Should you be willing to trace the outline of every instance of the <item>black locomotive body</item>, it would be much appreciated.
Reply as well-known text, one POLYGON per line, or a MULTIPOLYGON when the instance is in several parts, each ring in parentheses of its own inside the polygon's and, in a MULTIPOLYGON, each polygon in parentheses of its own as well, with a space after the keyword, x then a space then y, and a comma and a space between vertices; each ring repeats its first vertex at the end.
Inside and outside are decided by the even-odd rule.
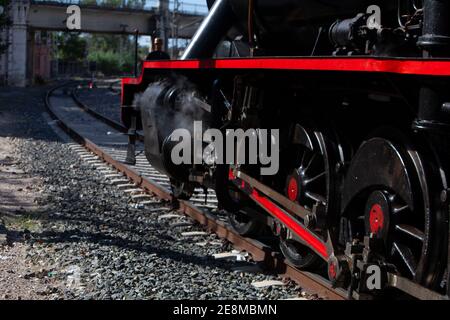
POLYGON ((152 164, 171 178, 174 196, 188 199, 196 187, 214 188, 220 207, 229 213, 231 225, 243 235, 254 236, 271 232, 279 238, 281 250, 291 264, 302 269, 326 272, 335 285, 347 289, 352 297, 375 297, 396 288, 419 298, 448 298, 449 207, 448 180, 450 164, 450 2, 445 0, 340 0, 209 0, 210 12, 179 61, 146 61, 140 79, 123 79, 122 120, 129 127, 138 107, 138 129, 144 130, 146 155, 152 164), (195 137, 195 121, 202 121, 201 135, 208 129, 216 129, 225 134, 227 129, 256 129, 256 142, 261 129, 279 130, 279 170, 273 175, 261 175, 262 163, 220 163, 204 161, 178 164, 171 157, 179 137, 174 139, 174 132, 181 128, 195 137), (371 278, 376 270, 380 276, 378 283, 371 278))

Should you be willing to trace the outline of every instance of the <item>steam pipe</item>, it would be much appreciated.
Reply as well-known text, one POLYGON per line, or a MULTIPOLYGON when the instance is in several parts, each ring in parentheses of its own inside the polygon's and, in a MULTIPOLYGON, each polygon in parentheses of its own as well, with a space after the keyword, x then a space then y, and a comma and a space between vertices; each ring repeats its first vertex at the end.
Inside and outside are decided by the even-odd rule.
MULTIPOLYGON (((423 56, 426 58, 439 57, 450 57, 450 1, 446 0, 424 0, 423 13, 423 26, 422 35, 418 40, 417 45, 423 49, 423 56)), ((446 92, 445 86, 439 85, 434 81, 426 81, 421 89, 417 123, 419 124, 419 127, 433 127, 434 124, 449 123, 449 117, 443 111, 443 104, 447 101, 445 92, 446 92)))
POLYGON ((180 60, 195 59, 210 58, 212 57, 217 46, 233 25, 234 16, 229 0, 216 0, 213 5, 208 15, 204 20, 192 39, 180 60))
POLYGON ((446 0, 424 0, 424 4, 423 11, 424 19, 422 35, 418 41, 418 46, 424 49, 424 53, 425 57, 444 57, 450 55, 450 10, 450 1, 446 0))
POLYGON ((250 46, 250 48, 254 48, 254 29, 253 31, 254 24, 253 26, 254 20, 254 0, 249 0, 248 11, 248 38, 250 46))

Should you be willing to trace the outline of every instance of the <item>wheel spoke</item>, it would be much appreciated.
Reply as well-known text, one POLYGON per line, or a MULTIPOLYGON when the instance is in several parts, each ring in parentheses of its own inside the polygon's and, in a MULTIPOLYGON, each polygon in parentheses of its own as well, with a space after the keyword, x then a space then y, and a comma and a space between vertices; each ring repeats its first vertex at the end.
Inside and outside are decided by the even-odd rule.
POLYGON ((393 244, 393 249, 395 249, 398 253, 412 275, 413 276, 415 276, 415 272, 417 267, 417 263, 416 260, 413 255, 411 249, 402 244, 395 242, 393 244))
POLYGON ((397 195, 395 194, 391 194, 390 196, 389 194, 389 199, 391 203, 394 203, 397 197, 397 195))
POLYGON ((325 171, 319 174, 314 177, 311 178, 304 181, 305 186, 306 185, 312 182, 313 182, 318 179, 321 178, 321 177, 326 175, 326 172, 325 171))
POLYGON ((425 238, 425 233, 420 230, 414 227, 409 225, 400 224, 395 226, 395 229, 405 234, 423 242, 425 238))
POLYGON ((304 151, 301 159, 300 168, 303 169, 303 166, 306 159, 306 155, 307 153, 308 152, 304 151))
POLYGON ((307 172, 310 167, 312 163, 315 158, 316 154, 313 154, 309 161, 307 165, 303 170, 304 173, 307 172))
POLYGON ((323 204, 324 205, 326 205, 326 198, 318 194, 311 192, 307 191, 306 193, 305 191, 305 196, 317 202, 319 202, 323 204))
POLYGON ((393 209, 393 213, 396 214, 397 214, 403 211, 408 209, 410 207, 407 205, 403 205, 405 206, 394 206, 393 209))

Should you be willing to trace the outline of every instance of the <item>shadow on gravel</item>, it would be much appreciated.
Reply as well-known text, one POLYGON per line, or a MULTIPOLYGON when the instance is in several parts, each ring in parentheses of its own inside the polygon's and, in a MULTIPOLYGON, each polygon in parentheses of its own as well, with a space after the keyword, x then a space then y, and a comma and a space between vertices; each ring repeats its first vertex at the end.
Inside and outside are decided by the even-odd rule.
MULTIPOLYGON (((44 100, 46 93, 50 86, 43 86, 41 87, 20 88, 10 87, 0 87, 0 138, 0 143, 4 143, 1 138, 20 139, 49 142, 61 141, 48 124, 49 118, 45 107, 44 100)), ((36 206, 29 196, 29 190, 33 190, 33 186, 34 182, 30 179, 28 174, 21 171, 17 166, 20 166, 20 161, 16 158, 15 151, 11 151, 5 158, 0 156, 1 174, 1 184, 4 188, 0 188, 0 224, 8 224, 8 242, 19 242, 26 238, 26 234, 29 229, 33 230, 35 216, 36 217, 40 215, 36 210, 36 206), (25 230, 25 232, 15 231, 17 230, 25 230)))
MULTIPOLYGON (((56 244, 85 242, 102 246, 106 246, 117 247, 122 249, 131 250, 147 254, 156 254, 159 258, 170 259, 174 261, 201 266, 214 266, 226 270, 230 269, 222 262, 217 262, 214 258, 207 256, 196 256, 191 254, 187 254, 166 248, 172 246, 168 243, 180 241, 170 235, 164 234, 155 234, 155 230, 140 231, 139 228, 127 227, 118 223, 105 222, 99 219, 91 218, 55 217, 42 212, 34 216, 36 220, 42 222, 45 220, 53 222, 62 221, 68 224, 72 223, 73 230, 57 231, 50 231, 32 232, 28 229, 16 230, 8 230, 8 237, 9 243, 18 242, 22 242, 46 244, 56 244), (128 237, 133 236, 143 237, 143 241, 136 241, 106 234, 102 232, 87 232, 77 229, 76 227, 82 228, 79 223, 90 223, 89 229, 93 227, 107 227, 109 232, 116 234, 122 234, 126 233, 128 237), (146 241, 156 242, 159 245, 153 245, 146 241), (151 239, 145 239, 147 235, 151 235, 151 239)), ((123 222, 129 225, 133 225, 130 220, 134 220, 129 218, 123 222)), ((138 223, 137 220, 133 223, 138 223)))
MULTIPOLYGON (((155 254, 159 257, 200 266, 214 266, 218 268, 227 269, 227 264, 223 262, 217 262, 211 257, 203 255, 198 256, 183 252, 184 240, 160 230, 160 226, 154 221, 145 222, 145 228, 142 221, 138 219, 143 214, 130 211, 104 214, 110 210, 116 210, 105 203, 96 204, 103 210, 99 214, 101 218, 95 217, 93 211, 88 209, 90 204, 82 202, 77 205, 84 213, 70 212, 66 215, 54 215, 55 210, 39 212, 17 212, 17 217, 28 223, 27 217, 32 215, 35 223, 43 226, 35 230, 24 224, 13 230, 8 230, 10 241, 17 242, 52 244, 65 243, 76 244, 81 242, 136 251, 145 254, 155 254), (52 224, 62 223, 69 229, 52 231, 52 224)), ((0 137, 13 137, 48 142, 61 142, 60 138, 51 129, 44 102, 44 98, 49 87, 37 87, 35 88, 0 88, 0 137)), ((61 189, 61 183, 65 183, 62 176, 52 180, 56 173, 52 170, 43 168, 49 164, 45 160, 64 156, 57 151, 53 154, 38 154, 40 149, 35 149, 37 154, 30 157, 39 164, 34 169, 34 174, 38 175, 43 179, 50 179, 44 183, 61 189)), ((76 200, 77 192, 71 192, 59 198, 56 202, 62 205, 59 209, 67 207, 76 200)), ((62 195, 56 192, 52 195, 62 195)))
POLYGON ((154 246, 150 244, 121 238, 116 236, 109 236, 104 234, 84 232, 80 230, 70 230, 72 231, 54 232, 49 231, 30 235, 36 240, 36 241, 49 244, 62 243, 77 243, 81 241, 88 242, 98 245, 109 246, 115 246, 120 248, 148 254, 155 254, 160 258, 165 258, 180 262, 194 264, 200 266, 213 266, 228 270, 222 263, 216 263, 214 258, 206 256, 195 256, 188 254, 161 247, 154 246))
POLYGON ((48 122, 47 114, 44 102, 45 95, 50 86, 44 86, 42 87, 19 88, 7 87, 0 87, 0 136, 5 137, 11 137, 49 141, 60 141, 50 128, 48 122))

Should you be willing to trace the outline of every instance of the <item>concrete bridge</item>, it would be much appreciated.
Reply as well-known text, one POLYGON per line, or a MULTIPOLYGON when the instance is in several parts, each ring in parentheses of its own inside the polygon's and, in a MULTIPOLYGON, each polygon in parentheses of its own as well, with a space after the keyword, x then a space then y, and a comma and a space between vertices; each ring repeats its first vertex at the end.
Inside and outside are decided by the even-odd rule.
MULTIPOLYGON (((122 34, 135 34, 137 29, 140 35, 158 36, 164 38, 167 46, 168 39, 172 37, 188 39, 192 37, 204 16, 201 12, 171 12, 169 6, 169 0, 160 0, 157 7, 146 7, 142 9, 136 9, 123 7, 115 8, 102 6, 80 5, 81 13, 81 29, 76 32, 122 34)), ((70 4, 80 4, 75 0, 55 1, 33 0, 13 0, 9 11, 13 24, 1 37, 10 43, 8 51, 0 60, 0 75, 5 74, 8 85, 23 86, 27 85, 27 69, 32 68, 34 32, 38 30, 59 31, 67 31, 67 21, 68 15, 66 11, 70 4)))
MULTIPOLYGON (((139 9, 115 7, 84 5, 80 4, 81 12, 81 31, 91 33, 133 34, 137 28, 141 35, 154 35, 161 27, 160 21, 162 16, 166 14, 170 14, 168 1, 161 1, 158 7, 151 7, 144 9, 139 9)), ((67 31, 66 23, 67 15, 66 10, 69 4, 76 4, 80 2, 74 0, 62 2, 58 1, 31 0, 27 20, 28 29, 60 31, 67 31)), ((179 31, 178 38, 191 38, 195 32, 198 23, 202 21, 203 15, 198 13, 180 12, 178 16, 179 31)), ((165 28, 170 29, 169 22, 165 28)))

